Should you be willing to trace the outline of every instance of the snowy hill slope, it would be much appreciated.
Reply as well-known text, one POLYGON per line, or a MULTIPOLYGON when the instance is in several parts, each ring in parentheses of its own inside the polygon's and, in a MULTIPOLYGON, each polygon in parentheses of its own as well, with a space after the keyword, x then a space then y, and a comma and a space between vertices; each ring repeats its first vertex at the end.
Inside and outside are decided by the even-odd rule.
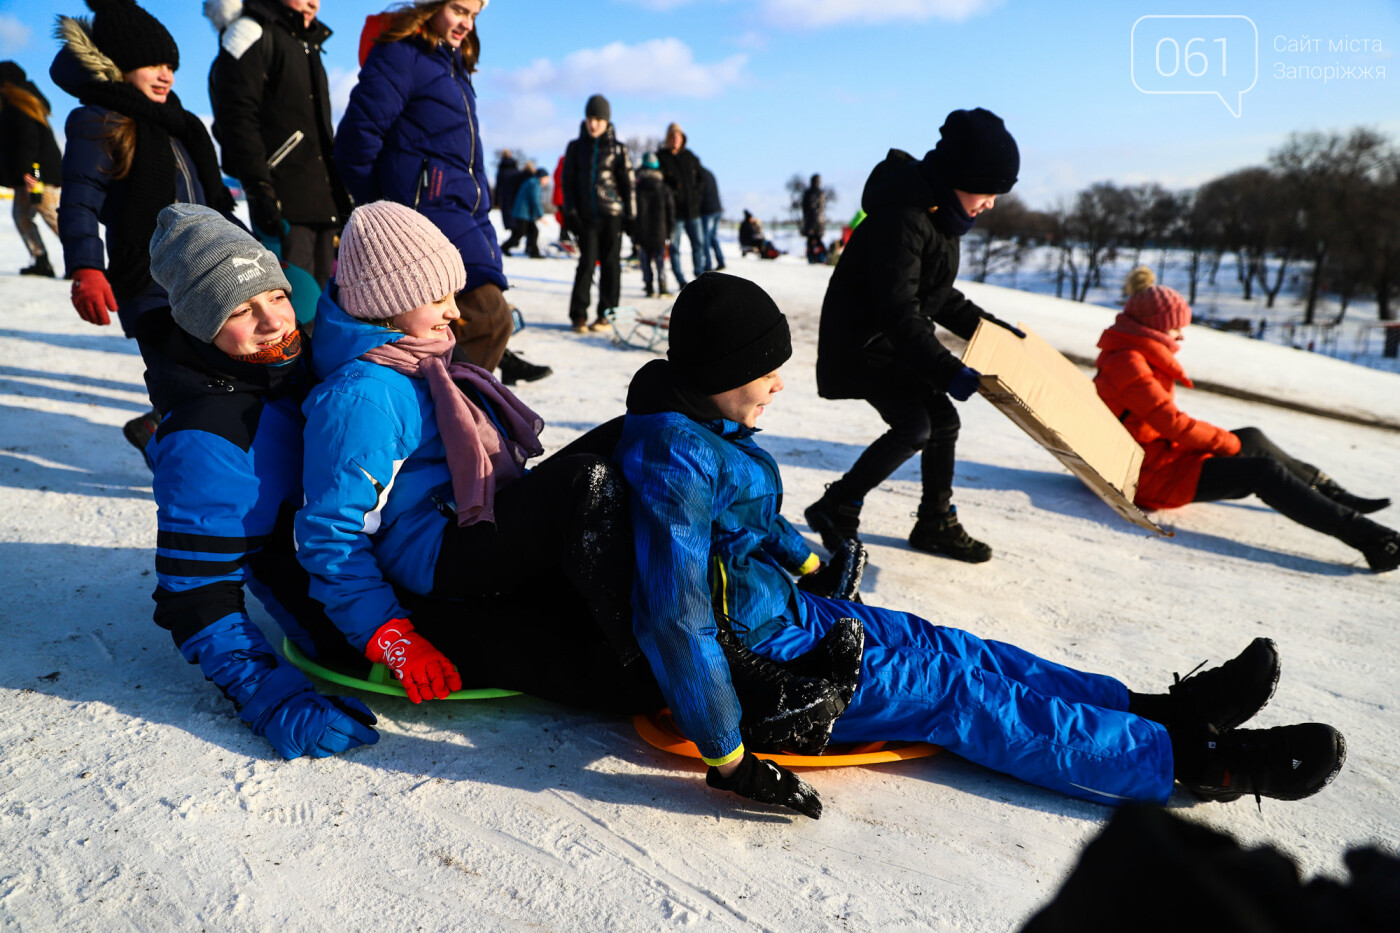
MULTIPOLYGON (((947 755, 889 766, 807 772, 827 804, 818 823, 708 791, 698 764, 651 750, 622 719, 576 713, 527 698, 421 705, 365 694, 380 719, 381 743, 332 759, 283 762, 239 724, 224 701, 150 620, 155 523, 147 470, 117 429, 147 406, 134 345, 76 318, 63 283, 0 275, 0 633, 0 929, 699 930, 1012 930, 1053 892, 1110 811, 1006 779, 947 755)), ((1260 633, 1278 639, 1285 663, 1278 694, 1255 723, 1329 720, 1348 736, 1351 757, 1335 785, 1308 801, 1197 805, 1180 795, 1172 802, 1187 817, 1290 852, 1308 871, 1341 874, 1343 849, 1369 841, 1400 849, 1398 573, 1373 576, 1346 547, 1293 525, 1256 503, 1196 505, 1157 515, 1177 536, 1159 540, 1123 522, 993 408, 977 398, 964 405, 956 499, 967 527, 997 550, 993 562, 972 567, 913 553, 904 543, 918 499, 917 465, 909 464, 869 499, 861 527, 872 552, 865 597, 1122 678, 1136 689, 1160 689, 1202 660, 1223 661, 1260 633)), ((748 261, 730 267, 767 287, 792 319, 796 345, 785 391, 763 417, 763 441, 785 467, 787 516, 802 528, 801 512, 880 430, 864 403, 819 400, 812 371, 826 268, 748 261)), ((551 450, 620 410, 629 377, 649 356, 566 330, 572 262, 508 260, 515 300, 531 324, 512 344, 556 373, 520 393, 550 424, 543 438, 551 450)), ((1400 378, 1195 328, 1183 353, 1191 374, 1400 421, 1400 378)), ((1400 434, 1186 390, 1184 408, 1223 426, 1255 425, 1363 494, 1400 494, 1400 434)), ((1111 312, 988 287, 968 291, 1001 317, 1026 321, 1058 346, 1088 355, 1111 312)), ((0 270, 23 265, 16 236, 0 237, 0 270)), ((624 303, 661 308, 640 296, 639 274, 624 273, 624 303)), ((1395 508, 1376 518, 1400 524, 1395 508)))

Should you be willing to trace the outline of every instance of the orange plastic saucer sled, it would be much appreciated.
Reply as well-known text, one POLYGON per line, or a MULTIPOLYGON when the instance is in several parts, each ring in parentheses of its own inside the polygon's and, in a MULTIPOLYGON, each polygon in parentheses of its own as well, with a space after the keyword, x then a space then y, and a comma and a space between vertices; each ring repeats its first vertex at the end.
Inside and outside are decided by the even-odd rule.
MULTIPOLYGON (((809 755, 757 752, 757 756, 790 767, 835 767, 875 764, 933 756, 940 750, 939 746, 921 742, 898 742, 891 741, 838 746, 831 746, 821 755, 809 755)), ((647 743, 666 752, 697 759, 701 758, 698 748, 681 734, 668 708, 655 713, 635 715, 633 719, 634 728, 647 743)))
MULTIPOLYGON (((387 666, 380 664, 373 664, 367 677, 361 678, 323 665, 307 657, 290 639, 284 638, 282 646, 283 654, 291 664, 306 673, 338 685, 360 689, 391 696, 406 697, 405 691, 387 666)), ((520 691, 492 688, 459 689, 450 693, 447 698, 453 700, 472 700, 508 697, 520 695, 520 691)))

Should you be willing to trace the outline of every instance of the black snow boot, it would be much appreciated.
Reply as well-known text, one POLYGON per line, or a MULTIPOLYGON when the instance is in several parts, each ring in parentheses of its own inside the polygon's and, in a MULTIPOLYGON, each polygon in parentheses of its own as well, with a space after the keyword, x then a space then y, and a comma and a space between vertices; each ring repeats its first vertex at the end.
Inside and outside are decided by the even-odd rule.
POLYGON ((1199 665, 1184 678, 1174 674, 1174 683, 1167 689, 1165 725, 1209 724, 1222 733, 1233 729, 1254 716, 1273 697, 1280 675, 1281 665, 1276 643, 1271 639, 1259 636, 1235 658, 1217 667, 1198 673, 1199 665))
POLYGON ((508 349, 505 350, 500 362, 500 379, 503 385, 510 386, 515 385, 520 381, 529 382, 536 381, 552 374, 552 367, 530 363, 508 349))
POLYGON ((1177 779, 1198 799, 1226 802, 1251 793, 1257 800, 1264 796, 1284 800, 1298 800, 1317 793, 1337 776, 1346 758, 1345 738, 1332 726, 1320 723, 1305 723, 1262 730, 1239 729, 1221 734, 1209 726, 1170 730, 1177 779))
POLYGON ((948 557, 971 563, 988 562, 992 556, 992 550, 990 546, 971 537, 960 524, 955 506, 950 506, 947 512, 933 515, 920 514, 908 540, 910 545, 917 550, 948 557))
POLYGON ((779 751, 800 744, 801 754, 819 754, 829 740, 832 727, 846 706, 837 687, 824 678, 803 676, 791 672, 778 663, 752 652, 722 623, 717 630, 717 640, 725 655, 736 695, 744 711, 740 728, 745 745, 755 751, 779 751))
POLYGON ((868 555, 863 544, 856 539, 848 539, 839 543, 829 560, 822 563, 818 569, 799 578, 797 585, 802 590, 817 596, 857 603, 861 603, 859 589, 868 560, 868 555))
POLYGON ((828 552, 835 553, 844 540, 858 540, 859 519, 862 502, 842 500, 832 495, 831 484, 827 488, 823 496, 804 511, 804 516, 810 528, 820 536, 823 546, 828 552))
POLYGON ((24 276, 55 277, 55 272, 46 253, 36 258, 31 266, 25 267, 20 270, 20 275, 24 276))
POLYGON ((1338 538, 1345 543, 1361 551, 1371 570, 1379 573, 1394 570, 1400 567, 1400 532, 1381 525, 1359 514, 1355 514, 1348 519, 1338 538))
POLYGON ((1328 475, 1319 471, 1312 485, 1319 492, 1334 502, 1363 514, 1368 514, 1388 508, 1391 504, 1390 498, 1363 498, 1347 491, 1328 475))
POLYGON ((129 443, 144 454, 145 448, 159 428, 160 422, 160 415, 154 409, 125 423, 123 427, 123 434, 129 443))

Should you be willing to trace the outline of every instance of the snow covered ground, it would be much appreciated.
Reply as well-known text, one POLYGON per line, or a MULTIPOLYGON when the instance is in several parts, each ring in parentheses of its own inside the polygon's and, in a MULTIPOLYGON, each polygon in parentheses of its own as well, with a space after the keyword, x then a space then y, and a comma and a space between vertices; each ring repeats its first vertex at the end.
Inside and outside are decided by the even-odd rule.
MULTIPOLYGON (((1110 811, 1019 783, 946 755, 893 765, 807 772, 827 806, 817 823, 707 790, 700 765, 647 747, 625 719, 577 713, 528 698, 422 705, 365 694, 380 719, 380 744, 331 759, 284 762, 240 725, 225 702, 151 621, 155 524, 148 472, 118 428, 146 407, 139 355, 115 328, 92 328, 70 309, 67 282, 20 279, 11 272, 27 262, 13 233, 0 235, 0 620, 0 928, 8 930, 498 930, 701 929, 985 931, 1014 929, 1051 895, 1110 811)), ((1177 535, 1157 539, 1122 521, 986 402, 965 403, 956 498, 968 529, 997 549, 994 561, 973 567, 917 554, 904 544, 919 491, 913 463, 869 498, 862 525, 871 555, 866 601, 905 608, 1157 691, 1202 660, 1224 661, 1261 633, 1279 640, 1285 668, 1277 696, 1254 722, 1264 726, 1314 719, 1335 723, 1349 738, 1349 762, 1335 784, 1308 801, 1197 805, 1179 794, 1172 804, 1184 816, 1287 851, 1310 873, 1342 874, 1342 851, 1365 842, 1400 850, 1399 573, 1373 576, 1346 546, 1293 525, 1255 502, 1197 505, 1155 516, 1177 535)), ((864 403, 819 400, 813 378, 818 311, 829 271, 797 260, 739 261, 733 249, 729 269, 762 283, 791 317, 796 343, 784 393, 763 417, 763 441, 785 467, 787 516, 802 529, 801 512, 877 433, 880 425, 864 403)), ((571 261, 507 259, 513 298, 530 322, 512 345, 556 373, 519 391, 547 419, 550 450, 621 410, 629 377, 649 356, 566 328, 571 261)), ((1182 354, 1193 376, 1400 424, 1400 377, 1195 327, 1182 354)), ((1180 392, 1185 409, 1224 426, 1255 425, 1364 495, 1400 494, 1400 434, 1197 391, 1180 392)), ((969 294, 1004 318, 1026 321, 1060 349, 1087 356, 1113 311, 999 288, 968 286, 969 294)), ((641 298, 639 273, 625 272, 624 303, 660 310, 661 302, 641 298)))

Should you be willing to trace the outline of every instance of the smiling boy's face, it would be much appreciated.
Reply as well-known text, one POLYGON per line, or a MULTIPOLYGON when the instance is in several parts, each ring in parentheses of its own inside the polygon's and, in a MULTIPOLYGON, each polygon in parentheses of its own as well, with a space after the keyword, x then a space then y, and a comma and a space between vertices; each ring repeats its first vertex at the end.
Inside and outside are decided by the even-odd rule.
POLYGON ((724 418, 750 428, 755 427, 758 418, 776 394, 785 388, 779 371, 775 370, 748 383, 709 397, 724 418))

